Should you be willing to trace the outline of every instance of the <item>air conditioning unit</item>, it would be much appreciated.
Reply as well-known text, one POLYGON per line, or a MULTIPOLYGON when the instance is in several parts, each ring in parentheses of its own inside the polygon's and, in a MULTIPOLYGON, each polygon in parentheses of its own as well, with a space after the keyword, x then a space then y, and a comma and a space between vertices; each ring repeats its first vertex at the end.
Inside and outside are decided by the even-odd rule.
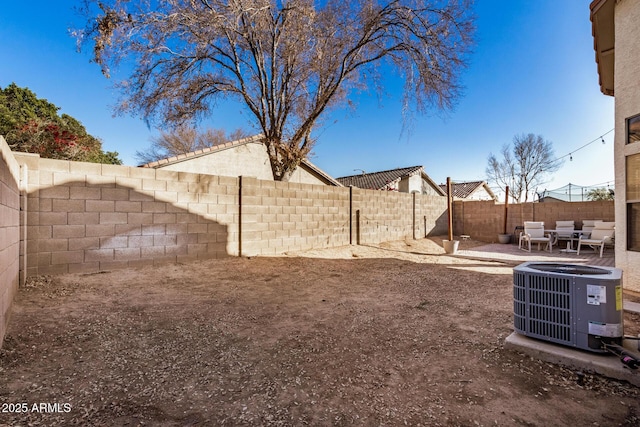
POLYGON ((608 267, 597 267, 573 264, 527 262, 515 267, 513 272, 514 312, 514 325, 515 331, 526 336, 594 352, 605 352, 601 343, 622 345, 623 331, 622 270, 608 267))

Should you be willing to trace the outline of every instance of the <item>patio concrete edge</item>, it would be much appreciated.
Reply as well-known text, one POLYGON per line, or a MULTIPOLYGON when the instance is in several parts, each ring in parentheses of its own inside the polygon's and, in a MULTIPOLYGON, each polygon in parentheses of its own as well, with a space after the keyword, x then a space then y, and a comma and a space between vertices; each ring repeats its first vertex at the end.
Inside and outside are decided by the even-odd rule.
MULTIPOLYGON (((514 332, 505 339, 505 348, 517 351, 538 359, 570 368, 602 375, 606 377, 628 382, 640 388, 640 370, 633 370, 624 366, 616 356, 589 352, 568 347, 532 338, 514 332)), ((626 340, 624 347, 639 357, 637 345, 637 341, 626 340)))

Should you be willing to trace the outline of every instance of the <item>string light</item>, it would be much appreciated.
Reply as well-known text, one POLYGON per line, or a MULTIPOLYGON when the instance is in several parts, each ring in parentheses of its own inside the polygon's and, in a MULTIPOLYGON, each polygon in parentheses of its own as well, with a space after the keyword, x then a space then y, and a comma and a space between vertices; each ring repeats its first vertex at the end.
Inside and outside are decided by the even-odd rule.
POLYGON ((560 157, 555 160, 560 160, 564 158, 569 157, 569 160, 572 161, 572 153, 580 150, 586 147, 599 140, 604 144, 605 144, 604 136, 605 136, 614 131, 614 129, 612 129, 598 137, 593 140, 574 150, 568 154, 560 157))

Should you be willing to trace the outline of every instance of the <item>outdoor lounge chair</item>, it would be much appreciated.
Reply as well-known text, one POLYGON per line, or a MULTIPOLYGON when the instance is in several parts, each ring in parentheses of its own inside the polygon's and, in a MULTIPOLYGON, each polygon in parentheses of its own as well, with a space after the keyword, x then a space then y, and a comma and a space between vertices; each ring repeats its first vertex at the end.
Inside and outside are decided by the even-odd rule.
POLYGON ((552 247, 553 243, 552 238, 549 234, 545 234, 544 226, 544 222, 536 222, 524 221, 524 231, 520 233, 519 244, 519 248, 526 251, 531 252, 531 243, 538 243, 538 250, 540 250, 540 245, 544 243, 549 252, 552 252, 552 247))
POLYGON ((599 222, 602 222, 602 220, 583 220, 582 223, 582 235, 587 238, 590 236, 591 231, 595 228, 595 224, 599 222))
POLYGON ((596 251, 600 248, 600 258, 602 258, 604 248, 606 244, 612 244, 613 242, 615 231, 615 222, 606 222, 600 221, 595 223, 595 228, 592 230, 589 238, 580 237, 578 241, 577 255, 579 255, 581 246, 586 245, 591 247, 596 251))
POLYGON ((570 220, 566 220, 562 221, 556 221, 555 234, 555 241, 552 243, 556 244, 560 240, 567 240, 568 242, 567 249, 570 249, 571 243, 574 237, 575 227, 574 221, 570 220))

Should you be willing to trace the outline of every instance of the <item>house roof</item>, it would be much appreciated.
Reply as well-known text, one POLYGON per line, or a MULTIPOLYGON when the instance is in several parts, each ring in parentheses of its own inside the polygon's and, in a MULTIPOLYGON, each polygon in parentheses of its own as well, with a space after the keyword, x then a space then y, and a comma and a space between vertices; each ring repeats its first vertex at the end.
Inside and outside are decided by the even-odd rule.
POLYGON ((349 176, 335 178, 345 186, 354 186, 359 188, 380 190, 395 182, 400 180, 402 177, 410 175, 422 169, 422 166, 415 166, 411 167, 399 168, 391 170, 369 173, 365 173, 349 176))
MULTIPOLYGON (((254 136, 220 144, 210 147, 156 161, 141 165, 138 167, 151 168, 161 168, 173 164, 204 156, 250 143, 262 143, 263 135, 259 134, 254 136)), ((305 158, 301 162, 301 166, 305 168, 310 172, 316 174, 323 179, 335 186, 342 186, 342 184, 305 158)))
POLYGON ((590 18, 592 22, 592 33, 594 40, 595 59, 597 64, 597 68, 601 92, 606 95, 614 96, 614 70, 615 48, 614 21, 614 14, 615 0, 593 0, 590 5, 590 18))
MULTIPOLYGON (((464 199, 468 197, 480 188, 484 187, 485 191, 494 199, 496 198, 494 194, 485 181, 474 181, 472 182, 468 182, 452 183, 452 189, 453 197, 456 198, 464 199)), ((447 188, 446 184, 440 184, 440 187, 446 195, 447 188)))
POLYGON ((389 185, 399 181, 405 177, 420 173, 424 179, 428 181, 433 188, 444 195, 438 186, 424 171, 422 166, 408 167, 370 173, 364 173, 355 175, 335 178, 344 186, 352 186, 364 189, 374 189, 379 190, 387 188, 389 185))

